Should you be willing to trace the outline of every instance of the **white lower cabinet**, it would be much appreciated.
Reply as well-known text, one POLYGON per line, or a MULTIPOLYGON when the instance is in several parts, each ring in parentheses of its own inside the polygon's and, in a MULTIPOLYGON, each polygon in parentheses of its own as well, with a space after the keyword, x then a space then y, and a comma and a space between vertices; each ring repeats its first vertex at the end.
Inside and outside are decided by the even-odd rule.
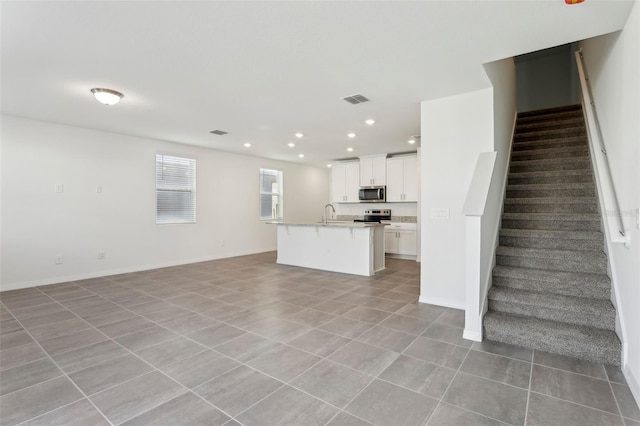
POLYGON ((416 256, 417 251, 416 223, 392 223, 385 228, 385 253, 392 254, 407 255, 416 256))

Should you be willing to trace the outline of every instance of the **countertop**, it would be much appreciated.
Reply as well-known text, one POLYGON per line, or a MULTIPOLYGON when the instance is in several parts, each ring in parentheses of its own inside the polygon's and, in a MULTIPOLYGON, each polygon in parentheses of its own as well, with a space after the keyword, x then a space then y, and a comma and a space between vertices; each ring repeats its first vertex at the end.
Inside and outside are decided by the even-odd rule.
POLYGON ((386 223, 357 222, 349 221, 329 221, 325 224, 324 222, 308 223, 287 222, 277 221, 271 221, 265 223, 272 224, 290 226, 296 226, 319 227, 335 227, 358 228, 369 228, 379 226, 386 226, 390 224, 386 223))

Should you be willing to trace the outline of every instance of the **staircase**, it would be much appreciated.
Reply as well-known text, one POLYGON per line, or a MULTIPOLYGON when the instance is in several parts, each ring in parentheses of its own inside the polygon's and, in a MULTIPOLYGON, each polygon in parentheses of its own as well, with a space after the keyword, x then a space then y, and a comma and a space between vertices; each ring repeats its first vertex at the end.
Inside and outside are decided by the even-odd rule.
POLYGON ((613 365, 620 365, 620 343, 614 330, 616 312, 610 301, 611 284, 607 274, 607 257, 603 250, 604 238, 600 230, 600 219, 581 105, 575 105, 518 114, 502 223, 493 274, 493 285, 488 296, 488 309, 483 322, 485 338, 497 341, 613 365))

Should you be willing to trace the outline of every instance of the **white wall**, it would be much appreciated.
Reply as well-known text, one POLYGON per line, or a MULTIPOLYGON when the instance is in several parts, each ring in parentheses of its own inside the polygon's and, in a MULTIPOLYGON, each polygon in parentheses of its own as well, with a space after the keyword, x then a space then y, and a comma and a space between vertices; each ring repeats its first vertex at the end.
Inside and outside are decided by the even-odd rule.
POLYGON ((614 284, 617 294, 618 313, 623 336, 623 369, 637 401, 640 401, 640 308, 640 232, 636 224, 636 216, 640 201, 640 116, 640 3, 636 1, 623 31, 587 40, 582 43, 585 67, 591 83, 593 95, 606 147, 614 181, 625 223, 625 230, 631 234, 631 246, 628 250, 621 244, 615 244, 609 254, 614 284))
POLYGON ((284 171, 284 203, 285 221, 320 221, 323 205, 329 200, 328 173, 326 169, 221 152, 191 146, 60 125, 2 115, 1 290, 10 289, 163 266, 272 250, 276 248, 276 228, 259 221, 259 168, 276 168, 284 171), (197 158, 197 223, 190 225, 155 225, 155 156, 157 152, 197 158), (64 193, 54 193, 54 184, 64 184, 64 193), (63 265, 54 265, 56 255, 64 256, 63 265), (96 254, 101 251, 106 252, 106 259, 98 260, 96 254), (102 193, 96 193, 96 186, 102 186, 102 193))
POLYGON ((465 304, 465 218, 462 209, 479 152, 493 151, 493 97, 491 87, 480 90, 421 103, 421 288, 420 301, 463 309, 465 304), (448 219, 431 218, 433 208, 448 208, 450 215, 448 219))

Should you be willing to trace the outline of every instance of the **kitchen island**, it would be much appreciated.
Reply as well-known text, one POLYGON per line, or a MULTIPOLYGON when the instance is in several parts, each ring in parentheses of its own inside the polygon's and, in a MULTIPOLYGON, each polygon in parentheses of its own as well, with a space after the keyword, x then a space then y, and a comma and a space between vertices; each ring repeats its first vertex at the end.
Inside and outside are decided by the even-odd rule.
POLYGON ((370 276, 385 268, 384 228, 386 224, 374 223, 350 222, 307 223, 287 223, 271 222, 277 225, 277 263, 282 264, 357 275, 370 276))

